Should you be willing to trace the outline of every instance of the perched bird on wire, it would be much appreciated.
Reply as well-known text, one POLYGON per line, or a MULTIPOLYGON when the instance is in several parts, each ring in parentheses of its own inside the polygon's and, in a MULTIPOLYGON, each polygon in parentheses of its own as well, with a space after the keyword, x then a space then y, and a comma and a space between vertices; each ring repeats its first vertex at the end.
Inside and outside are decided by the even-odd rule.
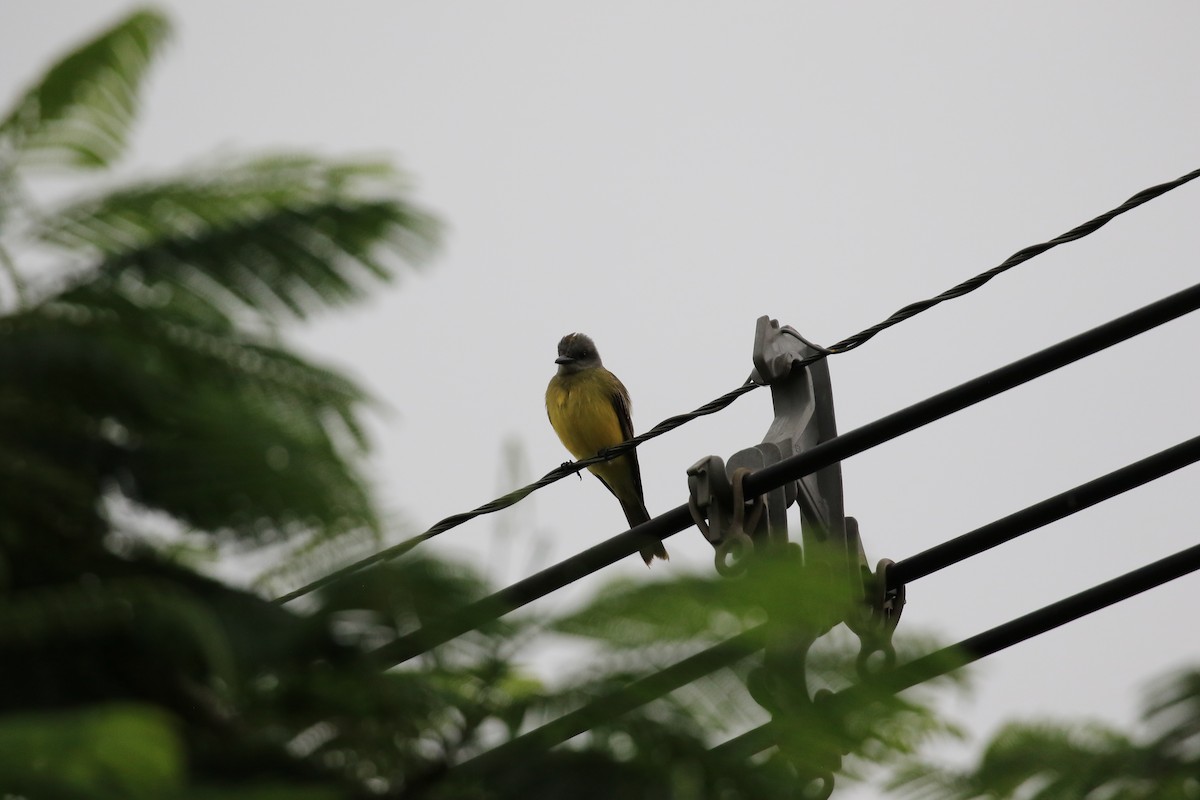
MULTIPOLYGON (((580 333, 572 333, 563 337, 558 344, 557 373, 550 381, 546 393, 546 406, 551 425, 566 448, 576 460, 582 460, 633 437, 630 395, 621 381, 604 367, 595 345, 589 337, 580 333)), ((587 467, 617 497, 631 528, 651 519, 645 505, 636 449, 616 458, 587 467)), ((669 559, 662 541, 656 541, 643 547, 640 552, 648 567, 653 558, 669 559)))

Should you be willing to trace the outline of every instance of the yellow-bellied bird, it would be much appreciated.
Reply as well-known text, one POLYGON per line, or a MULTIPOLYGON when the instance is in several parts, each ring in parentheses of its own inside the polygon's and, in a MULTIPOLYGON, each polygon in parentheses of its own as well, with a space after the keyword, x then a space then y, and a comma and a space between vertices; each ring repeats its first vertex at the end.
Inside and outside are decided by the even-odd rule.
MULTIPOLYGON (((551 425, 566 448, 576 460, 592 457, 600 451, 633 437, 630 395, 619 379, 604 367, 595 345, 589 337, 579 332, 562 337, 558 345, 557 373, 549 383, 546 394, 546 406, 551 425)), ((588 467, 618 499, 631 528, 648 520, 636 450, 632 450, 617 458, 588 467)), ((644 546, 640 552, 648 567, 655 556, 666 561, 668 556, 662 541, 644 546)))

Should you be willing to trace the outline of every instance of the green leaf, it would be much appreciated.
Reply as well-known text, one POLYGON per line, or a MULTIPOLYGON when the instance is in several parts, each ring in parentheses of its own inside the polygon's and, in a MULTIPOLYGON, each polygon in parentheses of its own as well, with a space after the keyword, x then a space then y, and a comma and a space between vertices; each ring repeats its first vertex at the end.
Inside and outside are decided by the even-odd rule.
POLYGON ((95 264, 92 279, 115 291, 172 292, 205 309, 210 316, 232 319, 247 311, 270 318, 282 316, 301 317, 322 306, 337 305, 362 298, 369 289, 394 276, 394 257, 416 264, 431 249, 438 228, 432 217, 404 200, 401 178, 388 164, 361 162, 332 163, 308 156, 274 156, 228 161, 171 179, 132 186, 73 204, 40 221, 37 237, 44 243, 78 253, 95 264))
POLYGON ((124 151, 147 69, 169 34, 167 19, 156 11, 142 10, 131 15, 63 58, 24 94, 0 124, 0 134, 24 164, 90 168, 106 167, 124 151))
POLYGON ((164 797, 181 787, 184 777, 184 760, 182 744, 173 721, 165 713, 148 706, 114 703, 78 711, 0 716, 0 784, 9 795, 48 798, 95 798, 99 800, 130 800, 164 797))

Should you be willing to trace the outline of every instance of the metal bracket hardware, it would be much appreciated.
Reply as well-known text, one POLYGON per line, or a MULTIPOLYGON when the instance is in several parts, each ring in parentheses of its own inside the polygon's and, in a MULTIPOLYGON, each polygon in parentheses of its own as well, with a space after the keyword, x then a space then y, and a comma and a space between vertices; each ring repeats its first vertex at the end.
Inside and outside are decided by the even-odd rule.
MULTIPOLYGON (((845 620, 845 625, 860 639, 860 649, 856 662, 856 667, 860 679, 865 680, 884 670, 895 667, 896 653, 892 640, 906 601, 906 593, 904 584, 894 585, 890 578, 890 572, 895 563, 889 559, 881 559, 874 572, 864 569, 863 584, 866 590, 862 601, 845 620), (882 659, 872 659, 878 653, 882 653, 882 659)), ((857 539, 857 522, 852 518, 847 518, 849 528, 857 539)))
POLYGON ((857 543, 848 541, 845 522, 840 464, 833 464, 763 495, 764 510, 754 524, 746 525, 745 503, 754 501, 734 494, 735 474, 758 470, 809 449, 837 435, 828 365, 823 359, 798 367, 822 352, 793 329, 765 316, 757 320, 752 358, 754 369, 749 380, 770 387, 775 416, 761 444, 734 453, 726 462, 716 455, 702 459, 688 469, 689 505, 699 528, 716 550, 715 563, 721 574, 740 574, 737 561, 753 550, 783 549, 789 541, 787 510, 794 502, 800 506, 801 536, 806 561, 834 550, 841 574, 857 576, 863 563, 857 543))
POLYGON ((744 497, 743 480, 753 470, 746 466, 726 466, 718 456, 709 456, 699 461, 687 471, 689 486, 689 509, 695 523, 716 550, 715 567, 720 574, 730 577, 743 574, 747 558, 753 550, 756 542, 770 537, 771 524, 778 522, 784 525, 784 539, 786 543, 786 507, 781 493, 773 492, 766 497, 753 497, 748 500, 744 497))
MULTIPOLYGON (((757 498, 746 498, 742 489, 744 476, 831 440, 837 434, 829 369, 825 359, 815 357, 828 352, 808 342, 793 329, 765 316, 757 319, 750 381, 771 387, 774 416, 762 443, 735 453, 726 462, 716 455, 703 458, 688 469, 689 509, 698 527, 715 549, 715 569, 724 576, 742 575, 755 568, 753 554, 768 554, 795 557, 797 581, 813 591, 804 593, 808 612, 816 611, 782 640, 773 641, 765 651, 762 664, 749 674, 746 686, 756 701, 769 711, 779 724, 818 728, 833 710, 822 704, 823 691, 811 696, 805 662, 813 643, 839 623, 844 623, 861 639, 857 665, 860 677, 866 678, 880 660, 871 657, 882 652, 884 668, 896 660, 891 638, 905 601, 903 587, 888 587, 888 571, 892 562, 883 559, 873 573, 869 567, 854 518, 845 516, 840 463, 830 465, 757 498), (799 506, 801 525, 800 543, 789 541, 786 511, 794 503, 799 506)), ((807 796, 828 797, 834 787, 834 773, 840 768, 843 752, 833 743, 790 753, 781 745, 781 754, 807 786, 807 796)), ((797 738, 812 743, 812 736, 797 738)))

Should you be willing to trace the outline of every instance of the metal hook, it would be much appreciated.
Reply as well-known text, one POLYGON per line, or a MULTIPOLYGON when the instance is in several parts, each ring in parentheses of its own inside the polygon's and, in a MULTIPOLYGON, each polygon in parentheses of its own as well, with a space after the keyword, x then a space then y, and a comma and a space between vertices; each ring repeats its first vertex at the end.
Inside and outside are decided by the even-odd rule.
POLYGON ((891 585, 890 575, 894 562, 889 559, 883 559, 878 562, 875 572, 869 576, 867 583, 869 589, 860 615, 855 619, 847 620, 847 624, 860 640, 860 651, 856 660, 856 668, 859 675, 864 680, 894 667, 896 662, 896 654, 893 637, 906 601, 905 585, 891 585), (877 653, 883 653, 882 663, 872 668, 872 657, 877 653))

